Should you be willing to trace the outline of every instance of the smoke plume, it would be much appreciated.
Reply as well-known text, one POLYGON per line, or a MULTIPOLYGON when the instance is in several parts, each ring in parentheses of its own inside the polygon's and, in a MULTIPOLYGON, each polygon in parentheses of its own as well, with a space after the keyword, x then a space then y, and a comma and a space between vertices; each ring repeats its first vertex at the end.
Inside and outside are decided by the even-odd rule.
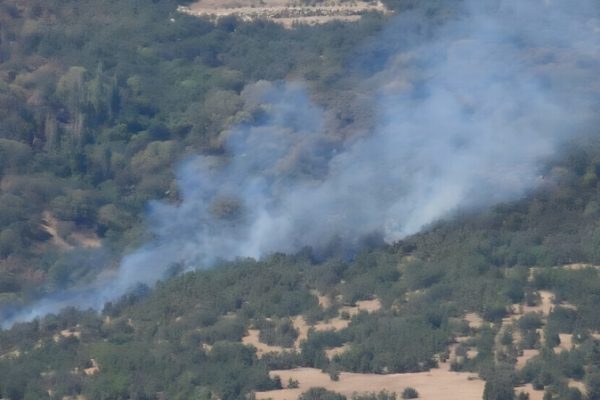
POLYGON ((366 237, 378 236, 389 243, 402 238, 455 211, 477 208, 515 199, 536 187, 543 162, 556 153, 563 141, 589 128, 594 121, 594 106, 598 104, 600 59, 598 7, 591 2, 578 2, 576 11, 571 1, 510 1, 494 2, 467 2, 463 10, 438 27, 423 30, 431 16, 418 10, 402 14, 365 50, 359 65, 369 64, 370 55, 379 54, 356 89, 372 96, 377 121, 371 130, 340 141, 325 128, 329 113, 311 102, 309 91, 303 82, 259 82, 244 89, 244 98, 256 117, 226 132, 226 157, 200 156, 185 161, 177 171, 182 202, 177 204, 151 203, 147 222, 155 239, 125 258, 115 274, 81 290, 66 292, 32 305, 5 323, 32 319, 68 305, 100 309, 105 302, 121 296, 138 283, 152 285, 176 265, 189 269, 207 267, 218 261, 246 257, 259 258, 274 252, 294 252, 308 245, 318 252, 337 242, 347 249, 356 249, 366 237))

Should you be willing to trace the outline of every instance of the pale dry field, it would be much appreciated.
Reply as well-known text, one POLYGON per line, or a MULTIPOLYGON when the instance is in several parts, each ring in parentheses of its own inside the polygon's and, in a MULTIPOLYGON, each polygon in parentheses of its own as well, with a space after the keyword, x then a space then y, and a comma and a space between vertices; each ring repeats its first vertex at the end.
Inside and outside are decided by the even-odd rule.
POLYGON ((564 350, 567 351, 571 350, 574 346, 572 340, 572 335, 570 334, 560 333, 559 335, 560 341, 560 345, 555 347, 554 350, 557 354, 558 353, 564 350))
MULTIPOLYGON (((325 321, 320 321, 313 325, 309 325, 301 314, 292 318, 293 325, 298 332, 298 336, 292 348, 286 348, 278 346, 271 346, 259 341, 260 330, 256 329, 248 329, 247 335, 242 338, 242 343, 246 345, 253 345, 257 350, 257 355, 260 359, 264 354, 271 352, 281 352, 295 350, 300 351, 300 346, 301 342, 307 339, 309 331, 311 328, 317 331, 338 330, 346 328, 351 321, 347 319, 343 319, 339 316, 325 321)), ((340 309, 340 314, 345 311, 351 316, 355 315, 362 311, 371 312, 375 312, 382 308, 381 302, 376 298, 371 300, 358 301, 355 306, 345 306, 340 309)), ((315 291, 311 292, 318 299, 319 303, 322 308, 327 308, 331 306, 331 301, 326 297, 315 291)), ((330 358, 345 351, 349 347, 345 345, 325 350, 329 358, 330 358)))
POLYGON ((322 387, 349 396, 354 393, 377 392, 384 390, 400 394, 406 387, 413 387, 420 393, 419 398, 427 400, 478 400, 482 398, 484 382, 477 378, 476 374, 449 371, 445 369, 434 369, 428 372, 416 373, 380 375, 374 374, 341 373, 339 381, 332 381, 328 375, 317 369, 307 368, 299 368, 291 370, 272 371, 272 376, 278 375, 285 384, 290 378, 299 380, 299 389, 285 389, 256 393, 256 399, 293 400, 298 398, 301 393, 312 387, 322 387))
POLYGON ((326 1, 313 5, 307 5, 299 1, 275 0, 200 0, 188 6, 179 6, 178 11, 192 15, 209 17, 215 20, 228 16, 236 16, 244 20, 249 21, 260 19, 266 19, 280 24, 288 28, 292 27, 296 24, 305 24, 312 25, 325 23, 336 20, 341 21, 355 21, 368 12, 378 12, 386 14, 390 12, 380 1, 371 2, 362 0, 346 1, 336 0, 326 1))
POLYGON ((516 368, 519 369, 523 368, 529 360, 533 358, 538 355, 539 355, 539 350, 535 349, 525 349, 524 351, 523 349, 523 354, 517 358, 516 368))
POLYGON ((278 346, 273 346, 260 342, 259 337, 260 331, 257 329, 248 329, 247 335, 242 338, 242 343, 245 345, 251 345, 255 347, 257 352, 257 356, 260 358, 265 354, 271 352, 282 352, 286 350, 282 347, 278 346))
POLYGON ((464 317, 464 318, 468 323, 470 328, 475 329, 479 329, 482 325, 484 321, 483 320, 477 313, 467 313, 464 317))

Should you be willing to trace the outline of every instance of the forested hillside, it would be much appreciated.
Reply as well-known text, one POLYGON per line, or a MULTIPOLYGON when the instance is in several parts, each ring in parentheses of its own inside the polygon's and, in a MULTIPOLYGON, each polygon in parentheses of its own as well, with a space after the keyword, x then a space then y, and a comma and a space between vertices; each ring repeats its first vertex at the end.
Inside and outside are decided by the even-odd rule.
POLYGON ((176 1, 131 2, 65 1, 4 1, 0 7, 1 146, 0 251, 0 287, 3 303, 37 295, 41 287, 52 292, 108 268, 125 247, 137 244, 144 231, 141 217, 149 199, 177 200, 177 189, 174 183, 174 165, 189 154, 221 152, 220 133, 233 123, 251 119, 239 95, 245 84, 262 79, 273 80, 299 76, 312 82, 321 101, 339 110, 336 125, 355 118, 354 113, 367 111, 356 105, 350 79, 339 74, 353 47, 381 28, 382 18, 375 14, 353 25, 331 24, 323 27, 288 30, 266 21, 249 24, 232 19, 222 20, 218 25, 176 12, 176 1), (102 249, 96 247, 101 239, 102 249))
MULTIPOLYGON (((559 154, 547 160, 535 189, 514 201, 457 211, 413 235, 387 245, 375 238, 353 253, 334 246, 325 252, 307 248, 294 254, 273 254, 258 260, 217 261, 212 269, 188 271, 173 266, 171 276, 152 287, 140 285, 121 299, 107 303, 101 312, 71 308, 0 330, 0 397, 10 399, 246 399, 292 395, 306 400, 345 398, 323 389, 309 389, 302 373, 323 371, 335 390, 360 372, 367 380, 391 374, 432 373, 461 380, 455 389, 470 385, 485 398, 600 399, 600 319, 597 312, 600 290, 600 135, 589 127, 585 133, 563 145, 559 154)), ((151 199, 175 206, 182 201, 175 177, 179 163, 192 155, 223 156, 228 127, 264 120, 263 110, 246 101, 248 88, 262 80, 304 81, 314 102, 328 111, 325 126, 335 145, 375 127, 373 92, 361 79, 374 74, 386 58, 385 46, 402 47, 407 43, 372 43, 393 16, 373 13, 351 23, 336 22, 288 29, 267 21, 246 22, 228 17, 213 21, 176 12, 181 0, 3 0, 0 9, 0 323, 7 321, 22 307, 47 295, 60 296, 64 289, 82 287, 115 271, 122 257, 148 240, 146 210, 151 199)), ((384 2, 398 14, 418 12, 426 23, 408 27, 424 36, 450 19, 460 18, 460 1, 394 1, 384 2)), ((407 380, 403 391, 354 394, 354 400, 385 399, 418 395, 407 380)), ((237 210, 233 200, 215 211, 227 218, 237 210)), ((429 380, 418 392, 436 386, 429 380)))

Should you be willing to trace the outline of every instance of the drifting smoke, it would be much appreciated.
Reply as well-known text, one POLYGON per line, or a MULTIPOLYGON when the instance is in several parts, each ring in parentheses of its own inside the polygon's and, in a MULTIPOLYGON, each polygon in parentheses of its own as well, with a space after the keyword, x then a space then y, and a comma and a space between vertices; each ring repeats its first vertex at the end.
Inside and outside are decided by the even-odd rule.
POLYGON ((293 252, 307 246, 320 250, 335 242, 349 249, 357 247, 365 237, 376 235, 391 243, 453 212, 517 198, 536 186, 541 163, 556 152, 562 141, 591 126, 599 89, 595 80, 600 67, 597 9, 592 3, 578 2, 578 11, 568 11, 573 2, 546 2, 513 0, 489 7, 477 2, 432 33, 419 34, 412 28, 429 24, 419 12, 403 13, 378 40, 385 63, 360 84, 373 94, 377 116, 374 128, 340 144, 325 129, 328 112, 312 104, 303 83, 258 83, 245 88, 246 103, 261 109, 254 122, 235 127, 226 134, 226 157, 200 156, 186 161, 179 169, 178 180, 181 192, 180 204, 151 203, 148 219, 154 240, 125 258, 115 275, 79 291, 72 291, 42 301, 21 312, 6 324, 40 316, 68 305, 100 309, 105 302, 121 296, 138 283, 154 284, 176 263, 186 269, 208 266, 217 261, 245 257, 259 258, 273 252, 293 252))

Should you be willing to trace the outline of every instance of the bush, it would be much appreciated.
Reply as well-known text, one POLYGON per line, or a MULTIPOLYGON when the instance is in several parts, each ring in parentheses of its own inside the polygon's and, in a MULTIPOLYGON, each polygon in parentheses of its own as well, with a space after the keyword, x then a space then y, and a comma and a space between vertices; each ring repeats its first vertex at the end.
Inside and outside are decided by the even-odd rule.
POLYGON ((346 397, 338 393, 324 389, 326 388, 317 387, 315 388, 311 388, 307 391, 300 395, 299 400, 346 400, 346 397))
POLYGON ((291 378, 292 377, 290 377, 287 384, 287 388, 290 389, 295 389, 299 387, 299 381, 291 378))
POLYGON ((352 395, 352 400, 396 400, 397 396, 395 392, 388 392, 385 390, 383 390, 378 393, 373 392, 360 394, 356 393, 352 395))
POLYGON ((412 387, 408 387, 404 389, 402 393, 402 399, 414 399, 419 397, 419 395, 417 391, 413 388, 412 387))

